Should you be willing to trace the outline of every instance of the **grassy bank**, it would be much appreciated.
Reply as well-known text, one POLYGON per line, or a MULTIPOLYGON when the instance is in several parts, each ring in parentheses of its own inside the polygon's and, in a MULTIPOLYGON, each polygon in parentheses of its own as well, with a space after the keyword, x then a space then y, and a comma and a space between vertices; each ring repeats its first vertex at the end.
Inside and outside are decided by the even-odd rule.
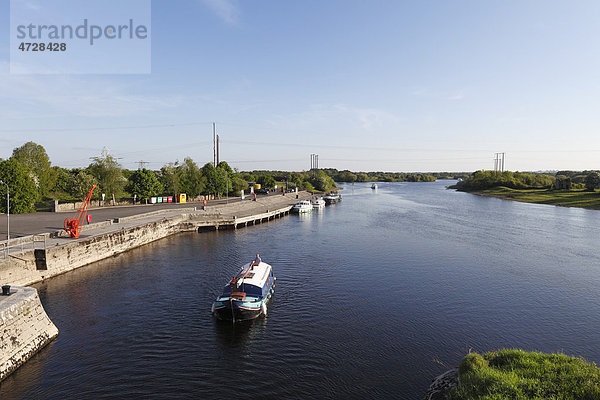
POLYGON ((571 357, 561 354, 544 354, 519 350, 503 350, 480 355, 472 352, 464 358, 459 367, 459 385, 448 394, 448 400, 527 400, 531 399, 592 400, 600 399, 600 371, 595 364, 589 363, 580 358, 571 357))
POLYGON ((597 191, 592 192, 583 190, 560 190, 538 189, 513 189, 505 187, 499 187, 495 188, 482 190, 469 190, 468 192, 479 195, 493 197, 531 203, 536 203, 570 207, 578 207, 592 209, 600 209, 600 193, 597 191))

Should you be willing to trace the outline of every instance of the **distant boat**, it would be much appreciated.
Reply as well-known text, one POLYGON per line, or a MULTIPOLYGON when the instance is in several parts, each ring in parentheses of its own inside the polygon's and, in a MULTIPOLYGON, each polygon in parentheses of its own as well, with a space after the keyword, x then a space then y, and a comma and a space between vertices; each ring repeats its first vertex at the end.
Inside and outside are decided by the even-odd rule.
POLYGON ((340 202, 341 200, 341 196, 339 193, 335 192, 330 192, 329 194, 323 197, 323 199, 326 203, 328 205, 340 202))
POLYGON ((375 183, 374 183, 371 185, 371 189, 376 190, 378 189, 378 185, 375 183))
POLYGON ((234 322, 254 319, 262 315, 267 315, 267 304, 274 294, 275 278, 273 274, 271 265, 261 261, 258 255, 256 259, 249 263, 244 265, 236 275, 224 288, 222 293, 212 305, 212 312, 215 317, 220 320, 226 320, 234 322))
POLYGON ((313 206, 310 201, 306 200, 301 200, 293 206, 292 211, 292 212, 300 214, 312 212, 313 210, 313 206))
POLYGON ((312 199, 311 198, 311 203, 313 207, 313 208, 318 209, 324 208, 326 204, 324 199, 322 198, 316 197, 312 199))

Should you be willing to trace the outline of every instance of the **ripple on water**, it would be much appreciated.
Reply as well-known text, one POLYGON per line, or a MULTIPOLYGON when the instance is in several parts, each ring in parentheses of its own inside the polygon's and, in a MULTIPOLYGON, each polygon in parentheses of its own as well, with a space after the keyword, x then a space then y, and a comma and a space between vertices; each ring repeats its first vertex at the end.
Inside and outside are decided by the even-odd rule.
POLYGON ((482 352, 505 346, 546 351, 562 351, 600 363, 600 350, 594 341, 600 328, 600 299, 596 293, 600 282, 600 256, 595 245, 600 233, 600 212, 583 212, 551 207, 535 207, 444 190, 445 182, 419 184, 382 183, 376 193, 366 184, 356 184, 353 193, 349 187, 342 203, 305 217, 292 216, 246 229, 177 235, 52 279, 37 286, 48 313, 60 330, 60 337, 0 385, 0 397, 57 399, 72 398, 218 399, 243 396, 262 398, 420 398, 432 378, 456 363, 471 348, 482 352), (213 321, 209 307, 231 276, 258 252, 274 269, 278 284, 266 318, 234 325, 213 321))

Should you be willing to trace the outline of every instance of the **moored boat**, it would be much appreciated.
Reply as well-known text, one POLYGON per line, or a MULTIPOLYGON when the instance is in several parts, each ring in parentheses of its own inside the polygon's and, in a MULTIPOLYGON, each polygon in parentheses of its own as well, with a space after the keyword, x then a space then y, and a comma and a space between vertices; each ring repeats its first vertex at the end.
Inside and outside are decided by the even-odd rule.
POLYGON ((375 183, 374 182, 371 186, 371 189, 377 190, 378 189, 378 185, 375 183))
POLYGON ((324 208, 326 203, 324 202, 326 201, 319 197, 314 197, 316 198, 311 199, 311 203, 313 207, 313 208, 318 209, 324 208))
POLYGON ((341 200, 341 195, 337 192, 330 192, 330 193, 323 197, 323 199, 326 203, 328 205, 340 202, 341 200))
POLYGON ((212 312, 215 317, 220 320, 225 320, 234 322, 254 319, 262 315, 267 315, 267 304, 274 294, 275 279, 271 265, 261 261, 258 253, 256 259, 249 263, 244 265, 236 275, 224 288, 222 293, 215 301, 212 306, 212 312))
POLYGON ((292 211, 299 214, 311 212, 313 211, 313 206, 310 201, 306 200, 301 200, 293 206, 292 211))

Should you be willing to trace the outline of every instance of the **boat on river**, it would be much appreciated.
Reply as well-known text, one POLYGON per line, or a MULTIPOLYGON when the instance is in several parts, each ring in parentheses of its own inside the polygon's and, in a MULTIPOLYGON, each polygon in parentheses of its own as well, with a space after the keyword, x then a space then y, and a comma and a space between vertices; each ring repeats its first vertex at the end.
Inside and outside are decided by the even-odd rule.
POLYGON ((323 197, 323 199, 326 203, 328 205, 337 203, 341 201, 341 195, 337 192, 330 192, 330 193, 323 197))
POLYGON ((306 200, 301 200, 293 206, 292 211, 292 212, 300 214, 312 212, 314 207, 313 206, 310 201, 306 200))
POLYGON ((311 203, 314 209, 321 209, 325 207, 325 200, 322 199, 324 198, 317 197, 313 197, 315 198, 311 199, 311 203))
POLYGON ((371 189, 376 190, 378 189, 378 185, 375 183, 374 183, 371 185, 371 189))
POLYGON ((267 304, 273 296, 276 278, 274 277, 271 265, 261 261, 258 253, 256 259, 249 263, 244 265, 224 288, 222 293, 215 301, 212 306, 212 313, 217 319, 235 322, 254 319, 262 315, 267 316, 267 304))

